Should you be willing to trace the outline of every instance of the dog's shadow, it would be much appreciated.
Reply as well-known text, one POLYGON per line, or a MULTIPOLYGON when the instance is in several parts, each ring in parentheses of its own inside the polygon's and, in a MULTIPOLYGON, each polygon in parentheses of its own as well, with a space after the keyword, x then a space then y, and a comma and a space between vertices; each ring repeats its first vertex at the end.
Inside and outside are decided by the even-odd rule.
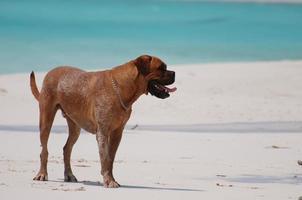
POLYGON ((157 187, 145 186, 141 186, 127 185, 123 185, 120 187, 124 188, 133 189, 138 189, 153 190, 157 190, 170 191, 174 191, 191 192, 202 192, 205 190, 196 189, 182 188, 166 187, 157 187))
MULTIPOLYGON (((174 191, 191 192, 202 192, 205 190, 196 189, 184 188, 166 187, 161 187, 145 186, 127 185, 121 185, 120 188, 133 189, 151 190, 155 190, 170 191, 174 191)), ((94 186, 103 187, 103 185, 101 182, 97 181, 89 181, 83 180, 85 181, 78 181, 77 183, 89 186, 94 186)), ((50 182, 60 182, 60 183, 64 182, 64 180, 60 180, 58 181, 54 180, 50 180, 50 182)), ((66 181, 65 183, 67 183, 66 181)))
MULTIPOLYGON (((175 191, 179 191, 196 192, 201 192, 205 190, 192 189, 184 188, 164 187, 161 187, 145 186, 127 185, 121 185, 120 188, 135 189, 153 190, 160 190, 175 191)), ((83 183, 84 185, 97 186, 103 186, 103 184, 97 181, 82 181, 79 183, 83 183)))

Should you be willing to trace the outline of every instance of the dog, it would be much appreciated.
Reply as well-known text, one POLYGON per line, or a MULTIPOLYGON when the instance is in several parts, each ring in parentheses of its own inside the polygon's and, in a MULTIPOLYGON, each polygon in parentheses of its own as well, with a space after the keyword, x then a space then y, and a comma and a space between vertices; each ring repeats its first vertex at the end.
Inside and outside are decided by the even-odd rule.
POLYGON ((70 160, 72 149, 78 138, 81 128, 95 135, 98 146, 101 165, 101 173, 103 177, 103 187, 116 188, 120 186, 113 176, 113 164, 116 152, 121 139, 123 130, 131 114, 133 103, 143 94, 150 94, 162 99, 169 97, 176 89, 167 87, 175 82, 175 72, 167 70, 167 65, 157 57, 146 55, 142 55, 137 58, 119 66, 115 67, 110 70, 91 72, 87 72, 77 68, 65 66, 55 68, 47 73, 43 81, 43 83, 40 93, 37 87, 34 72, 30 73, 30 85, 32 93, 39 103, 39 108, 40 114, 39 118, 40 140, 42 149, 40 156, 40 169, 37 175, 32 179, 39 181, 48 181, 48 176, 47 169, 48 153, 47 144, 50 132, 55 115, 58 110, 62 110, 62 114, 66 119, 69 132, 68 138, 63 148, 64 162, 64 181, 69 182, 78 182, 72 171, 70 160))

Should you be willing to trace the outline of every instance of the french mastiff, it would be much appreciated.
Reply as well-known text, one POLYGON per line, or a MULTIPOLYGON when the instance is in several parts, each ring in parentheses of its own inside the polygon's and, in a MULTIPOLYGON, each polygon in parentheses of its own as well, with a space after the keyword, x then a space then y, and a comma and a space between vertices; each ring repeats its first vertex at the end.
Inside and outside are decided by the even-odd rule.
POLYGON ((42 181, 48 180, 47 166, 48 154, 47 143, 52 125, 56 112, 60 109, 68 124, 69 134, 66 144, 63 148, 64 160, 64 180, 68 182, 76 182, 77 180, 72 171, 70 163, 70 159, 73 146, 76 142, 79 136, 81 128, 95 135, 98 144, 101 166, 101 173, 103 177, 103 183, 104 187, 115 188, 120 186, 114 178, 112 172, 115 155, 121 139, 124 127, 130 116, 133 103, 143 94, 150 94, 162 99, 169 97, 169 93, 175 92, 176 88, 168 88, 167 85, 173 84, 175 80, 175 72, 167 70, 166 64, 158 58, 152 56, 144 55, 122 65, 115 67, 110 70, 91 72, 87 72, 77 68, 65 66, 56 68, 48 72, 44 79, 40 93, 36 85, 34 71, 30 76, 30 84, 32 93, 39 103, 40 117, 39 116, 40 139, 42 150, 40 156, 40 170, 33 180, 42 181))

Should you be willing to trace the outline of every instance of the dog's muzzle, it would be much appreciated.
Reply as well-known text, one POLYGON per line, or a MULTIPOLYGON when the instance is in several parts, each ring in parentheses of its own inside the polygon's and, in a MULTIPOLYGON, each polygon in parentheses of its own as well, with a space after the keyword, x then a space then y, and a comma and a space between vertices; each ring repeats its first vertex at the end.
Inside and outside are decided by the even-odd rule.
POLYGON ((162 99, 164 99, 170 96, 170 93, 172 93, 176 91, 177 89, 176 87, 170 88, 166 86, 174 83, 175 81, 175 72, 173 71, 165 71, 163 76, 159 79, 150 80, 148 84, 148 91, 150 94, 162 99))

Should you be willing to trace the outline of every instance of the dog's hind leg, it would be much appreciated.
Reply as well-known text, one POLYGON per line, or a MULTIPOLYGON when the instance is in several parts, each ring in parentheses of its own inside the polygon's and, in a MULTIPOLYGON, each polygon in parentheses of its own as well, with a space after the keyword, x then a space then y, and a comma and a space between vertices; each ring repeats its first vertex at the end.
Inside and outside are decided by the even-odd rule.
POLYGON ((34 180, 43 181, 47 181, 48 179, 47 166, 48 157, 48 153, 47 144, 52 124, 57 110, 56 106, 52 105, 48 102, 42 100, 41 99, 39 103, 40 113, 40 120, 39 124, 40 132, 40 139, 42 150, 41 149, 40 160, 40 169, 38 173, 33 179, 34 180))
POLYGON ((69 135, 66 143, 63 149, 64 159, 64 181, 67 182, 77 182, 77 180, 72 171, 70 162, 71 154, 73 146, 76 142, 80 134, 80 127, 75 124, 66 114, 65 117, 67 121, 69 130, 69 135))

